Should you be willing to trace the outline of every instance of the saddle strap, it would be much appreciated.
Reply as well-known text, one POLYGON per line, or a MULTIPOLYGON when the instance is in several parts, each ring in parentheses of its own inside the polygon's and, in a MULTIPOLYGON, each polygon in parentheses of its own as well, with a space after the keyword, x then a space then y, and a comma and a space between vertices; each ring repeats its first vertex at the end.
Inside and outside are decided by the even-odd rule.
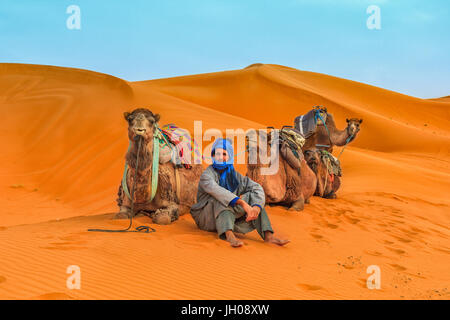
MULTIPOLYGON (((148 191, 151 194, 149 200, 148 198, 147 203, 152 202, 156 194, 158 184, 159 162, 159 144, 162 139, 159 134, 155 134, 153 141, 153 150, 152 169, 151 184, 148 186, 152 189, 148 191)), ((132 200, 129 191, 127 184, 127 176, 129 169, 128 163, 126 161, 125 165, 124 172, 122 180, 122 188, 125 193, 130 200, 132 200)), ((131 140, 130 142, 127 153, 131 147, 131 140)))
POLYGON ((159 149, 160 151, 159 145, 161 138, 161 134, 158 129, 156 134, 154 134, 153 145, 153 160, 152 167, 151 188, 151 196, 147 203, 151 202, 154 198, 156 194, 158 184, 159 162, 159 149))
POLYGON ((181 203, 181 196, 180 191, 181 187, 179 171, 177 167, 175 165, 175 170, 176 186, 176 193, 179 203, 181 203))

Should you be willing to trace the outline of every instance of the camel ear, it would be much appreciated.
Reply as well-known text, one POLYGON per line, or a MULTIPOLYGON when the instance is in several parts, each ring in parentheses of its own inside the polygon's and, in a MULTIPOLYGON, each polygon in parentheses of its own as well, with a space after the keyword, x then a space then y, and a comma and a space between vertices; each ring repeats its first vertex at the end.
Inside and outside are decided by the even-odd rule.
POLYGON ((132 114, 128 112, 124 112, 124 114, 123 114, 126 121, 128 121, 129 120, 129 116, 132 114))
POLYGON ((359 121, 360 125, 363 121, 363 119, 360 119, 359 121))
POLYGON ((153 115, 153 116, 155 120, 155 122, 158 122, 160 119, 160 115, 158 114, 157 114, 153 115))
POLYGON ((349 119, 347 118, 346 117, 346 122, 349 123, 349 119))

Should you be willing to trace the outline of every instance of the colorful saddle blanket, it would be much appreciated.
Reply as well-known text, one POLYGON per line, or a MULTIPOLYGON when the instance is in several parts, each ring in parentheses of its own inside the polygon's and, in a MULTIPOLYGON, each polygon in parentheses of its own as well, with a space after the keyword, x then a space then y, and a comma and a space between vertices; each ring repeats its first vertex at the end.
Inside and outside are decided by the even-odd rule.
POLYGON ((321 159, 324 164, 327 168, 328 169, 328 173, 336 176, 341 177, 342 175, 342 171, 339 160, 326 150, 319 150, 319 151, 321 155, 321 159))
POLYGON ((178 127, 174 124, 170 123, 165 125, 160 128, 160 130, 164 137, 172 146, 169 146, 175 151, 175 159, 172 159, 176 165, 182 165, 187 168, 191 168, 191 166, 194 162, 194 155, 197 155, 198 159, 201 159, 201 153, 200 149, 195 141, 191 137, 189 131, 178 127))

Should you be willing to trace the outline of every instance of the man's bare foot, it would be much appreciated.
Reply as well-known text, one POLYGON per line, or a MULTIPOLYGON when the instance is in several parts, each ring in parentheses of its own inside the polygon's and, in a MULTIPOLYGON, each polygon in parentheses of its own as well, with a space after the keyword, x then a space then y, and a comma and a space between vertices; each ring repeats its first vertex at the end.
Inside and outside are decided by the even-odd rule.
POLYGON ((225 232, 227 241, 229 242, 232 247, 239 247, 243 246, 243 242, 237 239, 231 230, 229 230, 225 232))
POLYGON ((290 242, 290 240, 279 239, 273 236, 273 233, 269 231, 266 231, 265 234, 265 242, 270 243, 277 244, 275 245, 283 246, 290 242))

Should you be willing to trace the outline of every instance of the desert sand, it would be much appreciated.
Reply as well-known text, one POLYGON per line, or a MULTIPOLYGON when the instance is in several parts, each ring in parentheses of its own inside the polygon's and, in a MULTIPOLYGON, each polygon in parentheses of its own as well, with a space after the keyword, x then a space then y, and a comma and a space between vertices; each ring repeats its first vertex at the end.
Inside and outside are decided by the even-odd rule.
MULTIPOLYGON (((302 71, 283 66, 255 64, 244 69, 155 80, 130 82, 112 76, 85 70, 40 65, 0 64, 0 193, 0 299, 450 299, 450 98, 421 99, 360 83, 322 74, 302 71), (115 234, 87 232, 88 228, 125 228, 128 220, 112 220, 128 142, 123 112, 141 106, 161 114, 161 124, 172 123, 192 131, 194 120, 203 120, 203 128, 262 128, 269 126, 291 125, 296 116, 305 113, 314 105, 325 105, 334 116, 338 127, 345 128, 345 118, 364 118, 359 136, 342 154, 343 184, 335 201, 314 197, 302 212, 292 212, 281 206, 266 207, 278 236, 289 238, 291 243, 282 248, 262 243, 255 230, 243 238, 245 246, 236 250, 212 233, 200 231, 188 213, 169 226, 152 225, 149 218, 139 218, 134 225, 150 225, 158 231, 150 234, 132 233, 115 234), (66 268, 75 264, 81 269, 81 290, 68 290, 66 268), (381 271, 381 290, 368 290, 366 268, 377 264, 381 271)), ((237 169, 245 175, 246 169, 241 165, 237 169)))

